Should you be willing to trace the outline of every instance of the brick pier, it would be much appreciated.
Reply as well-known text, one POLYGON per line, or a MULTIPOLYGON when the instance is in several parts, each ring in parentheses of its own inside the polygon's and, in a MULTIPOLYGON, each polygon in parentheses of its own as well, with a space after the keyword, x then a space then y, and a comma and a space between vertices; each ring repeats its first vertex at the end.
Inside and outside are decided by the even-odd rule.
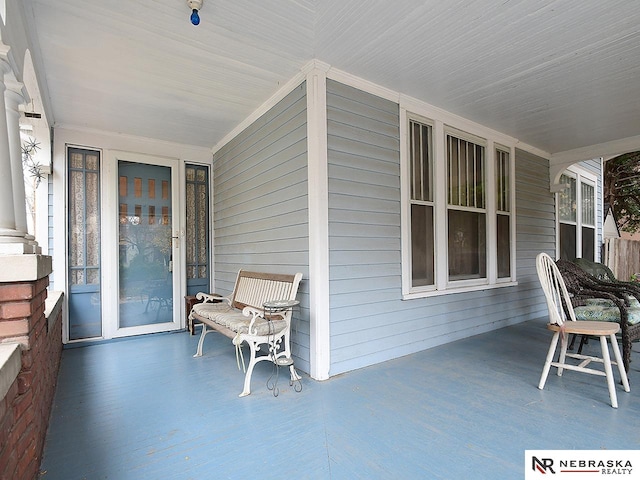
POLYGON ((14 256, 0 256, 0 353, 4 352, 5 363, 0 362, 0 479, 33 479, 37 477, 54 394, 62 347, 62 321, 61 296, 57 295, 47 301, 48 276, 51 271, 51 258, 38 255, 26 255, 14 256))

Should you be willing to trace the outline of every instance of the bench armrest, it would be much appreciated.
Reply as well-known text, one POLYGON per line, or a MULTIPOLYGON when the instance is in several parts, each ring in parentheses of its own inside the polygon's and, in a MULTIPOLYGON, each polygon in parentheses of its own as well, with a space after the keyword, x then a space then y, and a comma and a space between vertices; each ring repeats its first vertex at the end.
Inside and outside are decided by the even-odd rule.
POLYGON ((252 317, 248 327, 248 333, 251 335, 255 335, 257 332, 254 325, 258 318, 269 320, 276 319, 281 319, 286 317, 280 314, 271 315, 267 318, 263 309, 259 309, 249 306, 245 306, 242 311, 243 315, 252 317))
POLYGON ((258 318, 264 318, 264 311, 250 306, 246 306, 242 311, 243 315, 247 316, 247 317, 251 316, 252 317, 248 327, 248 334, 253 335, 257 333, 254 327, 254 324, 258 318))
POLYGON ((231 303, 230 298, 228 297, 213 293, 209 294, 203 292, 199 292, 195 295, 197 300, 201 300, 205 303, 210 303, 225 302, 230 305, 231 303))

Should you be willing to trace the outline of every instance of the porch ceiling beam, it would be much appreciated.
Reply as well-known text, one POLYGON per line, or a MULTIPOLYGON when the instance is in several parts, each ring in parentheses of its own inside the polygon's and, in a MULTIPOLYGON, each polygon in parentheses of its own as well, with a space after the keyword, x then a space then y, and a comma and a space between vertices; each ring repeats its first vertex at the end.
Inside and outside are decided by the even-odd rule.
POLYGON ((626 138, 589 146, 552 154, 550 158, 550 190, 554 192, 564 189, 565 185, 559 183, 560 176, 566 169, 577 162, 599 158, 608 158, 630 152, 640 150, 640 135, 626 138))

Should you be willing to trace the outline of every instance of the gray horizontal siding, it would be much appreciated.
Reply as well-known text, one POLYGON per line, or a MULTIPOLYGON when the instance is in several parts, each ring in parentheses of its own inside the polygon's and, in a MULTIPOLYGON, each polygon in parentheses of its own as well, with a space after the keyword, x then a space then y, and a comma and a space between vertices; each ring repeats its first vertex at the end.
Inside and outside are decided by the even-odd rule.
POLYGON ((213 178, 214 273, 216 290, 224 295, 232 292, 237 272, 241 268, 267 272, 286 273, 302 272, 304 277, 298 295, 301 305, 295 312, 292 327, 292 348, 297 368, 309 372, 309 359, 308 230, 306 103, 306 85, 302 84, 217 152, 214 157, 213 178))
POLYGON ((339 373, 381 360, 379 339, 389 338, 392 333, 387 331, 389 323, 384 321, 387 311, 397 309, 391 306, 400 296, 400 234, 398 105, 332 81, 327 81, 329 208, 331 355, 331 376, 339 373))
POLYGON ((401 297, 401 262, 399 108, 397 104, 330 80, 327 86, 329 188, 330 296, 331 335, 331 375, 337 374, 543 315, 544 311, 535 273, 535 257, 541 248, 555 248, 554 200, 549 191, 548 161, 518 151, 516 162, 517 194, 517 260, 518 286, 403 301, 401 297))
POLYGON ((518 303, 530 298, 529 304, 519 307, 524 310, 529 309, 528 314, 530 318, 545 316, 547 312, 536 272, 535 259, 539 252, 545 252, 554 257, 556 247, 555 196, 550 191, 549 161, 522 150, 516 150, 516 230, 518 297, 518 303))

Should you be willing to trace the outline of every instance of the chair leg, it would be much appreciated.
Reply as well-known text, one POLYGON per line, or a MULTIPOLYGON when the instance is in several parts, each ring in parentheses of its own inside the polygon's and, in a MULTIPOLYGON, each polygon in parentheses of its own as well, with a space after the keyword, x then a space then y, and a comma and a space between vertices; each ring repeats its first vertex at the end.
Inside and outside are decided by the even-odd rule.
POLYGON ((627 374, 624 366, 622 357, 617 340, 616 335, 612 334, 610 337, 613 351, 621 378, 622 383, 625 391, 630 393, 630 387, 627 374))
POLYGON ((579 347, 577 353, 580 354, 582 353, 583 347, 584 345, 588 344, 588 336, 586 335, 582 335, 581 338, 579 347))
MULTIPOLYGON (((559 359, 559 364, 563 366, 566 362, 566 355, 568 344, 568 339, 566 335, 561 333, 560 337, 561 349, 559 359)), ((563 372, 564 369, 560 365, 558 368, 557 374, 558 376, 562 376, 563 372)))
POLYGON ((613 376, 612 368, 610 358, 608 346, 607 339, 605 335, 600 335, 600 340, 602 352, 602 356, 608 388, 610 396, 611 404, 613 408, 618 408, 617 397, 615 387, 615 382, 613 376))
POLYGON ((538 388, 542 390, 546 382, 553 358, 557 345, 559 337, 559 332, 555 332, 552 338, 543 369, 538 388))

